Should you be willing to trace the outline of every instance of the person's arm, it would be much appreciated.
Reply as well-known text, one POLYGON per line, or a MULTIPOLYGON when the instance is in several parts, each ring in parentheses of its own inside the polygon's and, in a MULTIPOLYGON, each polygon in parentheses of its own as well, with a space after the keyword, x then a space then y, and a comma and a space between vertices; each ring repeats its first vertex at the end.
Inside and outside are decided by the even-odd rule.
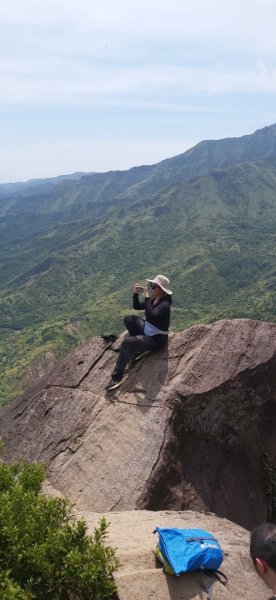
POLYGON ((139 292, 141 287, 137 282, 134 286, 133 291, 133 308, 136 310, 143 310, 145 307, 145 301, 140 302, 142 301, 139 300, 139 292))

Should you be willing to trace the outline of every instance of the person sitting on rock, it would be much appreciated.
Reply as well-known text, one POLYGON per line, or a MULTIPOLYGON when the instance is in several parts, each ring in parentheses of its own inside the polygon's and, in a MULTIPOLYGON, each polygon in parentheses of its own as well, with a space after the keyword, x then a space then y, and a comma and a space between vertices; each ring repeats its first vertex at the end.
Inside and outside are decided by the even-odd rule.
POLYGON ((276 525, 271 523, 264 523, 253 530, 251 534, 250 549, 250 553, 257 572, 267 586, 267 587, 271 589, 273 593, 273 598, 276 597, 276 525))
POLYGON ((112 374, 111 380, 105 388, 108 392, 120 386, 127 377, 125 370, 128 363, 136 358, 140 357, 146 353, 155 351, 167 346, 170 320, 170 309, 172 301, 172 292, 169 288, 170 280, 163 275, 158 275, 153 279, 146 279, 150 283, 151 295, 149 296, 147 285, 141 286, 137 283, 133 286, 133 308, 136 310, 145 310, 145 320, 135 315, 125 316, 124 323, 129 333, 124 339, 122 343, 114 371, 112 374), (144 300, 140 302, 139 293, 143 294, 144 300))

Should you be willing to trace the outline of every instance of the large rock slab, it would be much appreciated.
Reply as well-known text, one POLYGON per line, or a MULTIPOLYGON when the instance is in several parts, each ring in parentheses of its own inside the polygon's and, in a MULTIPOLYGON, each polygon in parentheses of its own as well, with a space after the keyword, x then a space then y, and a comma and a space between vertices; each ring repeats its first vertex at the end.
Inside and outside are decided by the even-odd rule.
MULTIPOLYGON (((118 513, 108 513, 104 515, 110 524, 107 542, 118 549, 116 553, 121 565, 115 576, 119 600, 187 600, 196 599, 204 600, 207 596, 203 589, 203 585, 208 588, 210 584, 210 579, 198 572, 177 577, 165 575, 155 559, 154 551, 157 540, 157 536, 152 533, 157 526, 163 527, 202 528, 213 533, 218 539, 226 556, 220 569, 228 576, 228 582, 226 587, 219 583, 215 584, 211 600, 233 599, 238 600, 265 600, 269 593, 255 572, 249 554, 249 535, 247 531, 225 519, 218 518, 214 515, 189 511, 183 512, 164 511, 160 512, 141 511, 137 510, 118 513)), ((88 524, 88 532, 92 533, 99 520, 99 514, 84 512, 77 515, 83 516, 88 524)))
POLYGON ((273 495, 271 476, 276 459, 276 325, 245 319, 219 321, 210 325, 196 325, 185 331, 170 335, 168 350, 153 355, 136 364, 123 386, 111 394, 106 394, 104 388, 116 361, 115 346, 97 337, 68 355, 59 366, 22 396, 3 409, 0 415, 0 432, 5 444, 5 458, 10 460, 22 455, 28 460, 45 462, 49 483, 63 493, 69 495, 79 508, 96 511, 126 510, 136 508, 150 509, 209 510, 249 528, 268 517, 272 519, 273 495))

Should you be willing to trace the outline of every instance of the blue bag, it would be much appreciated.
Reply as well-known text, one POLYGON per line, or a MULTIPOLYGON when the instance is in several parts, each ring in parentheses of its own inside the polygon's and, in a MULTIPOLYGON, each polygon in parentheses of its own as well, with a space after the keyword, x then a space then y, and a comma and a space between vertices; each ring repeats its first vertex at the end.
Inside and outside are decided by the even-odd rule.
MULTIPOLYGON (((173 574, 177 575, 201 569, 213 571, 218 570, 224 558, 223 553, 218 541, 212 534, 207 531, 199 529, 158 528, 158 526, 155 531, 159 534, 158 550, 160 550, 162 556, 172 569, 173 574)), ((160 557, 157 550, 157 556, 160 561, 160 557)))

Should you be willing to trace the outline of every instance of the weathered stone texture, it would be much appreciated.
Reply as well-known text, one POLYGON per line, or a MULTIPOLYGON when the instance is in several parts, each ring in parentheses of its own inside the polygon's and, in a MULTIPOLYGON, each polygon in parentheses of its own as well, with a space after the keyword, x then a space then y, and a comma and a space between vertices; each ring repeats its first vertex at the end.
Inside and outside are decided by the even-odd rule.
MULTIPOLYGON (((254 571, 249 554, 249 534, 243 528, 224 519, 220 519, 214 515, 188 511, 182 512, 165 511, 159 512, 141 511, 137 510, 118 513, 110 513, 105 515, 110 524, 107 542, 117 549, 117 555, 120 561, 121 565, 115 576, 119 600, 206 600, 207 594, 203 591, 202 584, 207 588, 210 584, 210 579, 198 572, 175 577, 164 574, 162 568, 158 568, 154 553, 157 537, 153 532, 156 527, 202 528, 212 532, 218 539, 225 554, 225 558, 220 570, 228 577, 227 587, 217 582, 213 588, 212 600, 264 600, 268 597, 269 592, 254 571)), ((100 515, 86 511, 77 515, 83 516, 88 524, 88 531, 92 533, 93 529, 98 523, 100 515)))
POLYGON ((71 353, 48 376, 37 382, 33 388, 2 410, 0 417, 0 432, 5 442, 5 457, 9 460, 21 455, 32 461, 45 462, 49 484, 70 497, 80 509, 98 511, 144 509, 209 510, 249 528, 270 515, 270 498, 265 494, 263 460, 264 455, 272 464, 276 462, 276 325, 245 319, 219 321, 210 325, 196 325, 185 331, 170 335, 168 351, 155 354, 138 363, 130 370, 129 377, 122 387, 108 395, 104 390, 117 356, 112 345, 97 337, 71 353))

